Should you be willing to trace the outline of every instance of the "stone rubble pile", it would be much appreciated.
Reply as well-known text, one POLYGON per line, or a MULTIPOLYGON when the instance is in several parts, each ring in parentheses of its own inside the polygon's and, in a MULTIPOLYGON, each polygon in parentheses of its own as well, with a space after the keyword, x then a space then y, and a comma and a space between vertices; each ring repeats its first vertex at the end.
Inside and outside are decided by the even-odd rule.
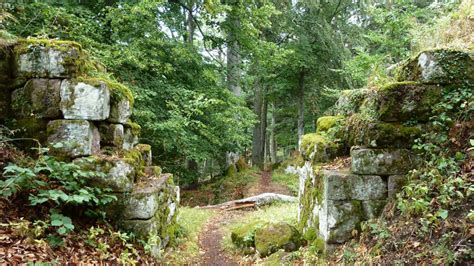
POLYGON ((388 199, 394 196, 404 185, 406 174, 419 165, 420 160, 411 149, 415 139, 419 138, 424 131, 431 130, 428 123, 434 105, 440 101, 444 90, 457 86, 474 89, 474 54, 444 50, 424 51, 403 65, 399 70, 396 82, 374 90, 366 90, 344 91, 335 105, 329 112, 330 116, 320 117, 317 122, 317 132, 303 136, 301 150, 306 163, 298 168, 300 179, 298 220, 300 230, 307 235, 316 235, 325 242, 327 250, 335 245, 344 243, 353 237, 354 230, 360 230, 360 222, 379 216, 384 208, 388 199), (331 162, 335 157, 350 155, 351 167, 341 169, 325 169, 324 163, 331 162))
POLYGON ((173 184, 172 174, 162 174, 160 168, 152 165, 151 146, 138 143, 140 127, 130 120, 133 104, 132 93, 123 85, 107 79, 85 77, 84 73, 90 63, 80 45, 72 42, 30 39, 19 41, 16 45, 0 50, 0 123, 4 123, 11 129, 18 129, 19 136, 33 138, 48 146, 50 154, 65 160, 72 160, 82 166, 104 172, 107 176, 91 178, 90 182, 98 186, 111 189, 119 199, 113 206, 107 206, 107 212, 119 226, 143 238, 156 235, 161 241, 160 247, 164 247, 173 238, 176 225, 176 211, 179 201, 179 188, 173 184))

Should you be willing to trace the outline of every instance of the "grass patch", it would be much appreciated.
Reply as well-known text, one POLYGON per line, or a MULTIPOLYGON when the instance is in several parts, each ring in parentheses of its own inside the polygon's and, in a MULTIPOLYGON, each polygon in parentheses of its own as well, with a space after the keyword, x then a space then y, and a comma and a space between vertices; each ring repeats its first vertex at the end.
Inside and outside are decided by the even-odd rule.
POLYGON ((164 254, 163 261, 171 265, 179 265, 190 264, 199 254, 199 242, 198 238, 200 233, 208 220, 216 215, 216 211, 208 209, 201 209, 186 207, 180 207, 178 215, 178 223, 181 229, 180 231, 181 235, 177 240, 177 246, 170 251, 164 254))
POLYGON ((291 174, 285 173, 283 169, 279 169, 272 172, 272 176, 271 178, 272 182, 279 184, 286 187, 291 193, 294 196, 298 195, 299 183, 299 176, 296 174, 291 174))

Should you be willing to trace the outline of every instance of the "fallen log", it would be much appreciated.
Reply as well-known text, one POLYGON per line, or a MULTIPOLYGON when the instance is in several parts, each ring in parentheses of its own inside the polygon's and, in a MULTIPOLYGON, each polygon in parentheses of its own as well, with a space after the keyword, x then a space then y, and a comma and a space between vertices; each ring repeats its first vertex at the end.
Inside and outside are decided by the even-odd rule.
POLYGON ((273 193, 264 193, 262 194, 242 199, 230 201, 215 205, 211 205, 199 207, 200 208, 211 209, 232 210, 245 208, 252 207, 257 207, 273 203, 274 202, 296 202, 298 198, 290 196, 281 194, 273 193))

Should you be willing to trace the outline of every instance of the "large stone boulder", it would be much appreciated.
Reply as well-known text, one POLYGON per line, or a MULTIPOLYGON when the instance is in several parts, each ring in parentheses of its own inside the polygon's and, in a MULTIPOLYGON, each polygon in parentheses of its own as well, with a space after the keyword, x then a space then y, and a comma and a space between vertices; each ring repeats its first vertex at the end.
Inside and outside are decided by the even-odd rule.
POLYGON ((132 104, 130 99, 126 97, 124 97, 120 99, 112 98, 111 105, 110 115, 108 121, 112 122, 113 123, 126 123, 130 117, 132 113, 132 104))
POLYGON ((397 80, 402 81, 417 81, 425 83, 436 83, 443 84, 468 82, 474 85, 474 53, 468 53, 460 51, 437 49, 439 50, 424 51, 406 62, 399 70, 397 76, 397 80))
POLYGON ((60 119, 62 115, 60 108, 60 91, 61 79, 31 79, 26 83, 24 87, 16 90, 12 94, 12 107, 13 115, 18 118, 25 118, 32 117, 37 118, 60 119))
POLYGON ((369 175, 394 175, 405 174, 409 171, 415 168, 418 164, 419 159, 408 149, 378 149, 356 148, 352 148, 351 153, 352 162, 351 169, 354 174, 369 175))
POLYGON ((387 196, 387 184, 382 177, 374 175, 359 175, 353 174, 348 170, 326 170, 321 172, 324 177, 324 199, 333 200, 362 200, 385 199, 387 196))
POLYGON ((100 147, 100 135, 97 128, 89 121, 81 120, 53 120, 48 123, 47 129, 49 148, 50 153, 57 156, 73 158, 77 157, 90 155, 99 151, 100 147))
POLYGON ((15 74, 20 77, 26 79, 35 77, 38 78, 66 78, 78 76, 85 64, 84 54, 80 45, 74 42, 64 41, 58 41, 38 39, 26 39, 20 40, 19 44, 15 46, 14 53, 16 56, 16 64, 15 74))
POLYGON ((386 122, 398 122, 413 121, 426 122, 432 114, 432 109, 440 100, 442 96, 442 88, 438 85, 430 85, 411 82, 402 82, 386 85, 377 91, 376 112, 379 120, 386 122))
POLYGON ((104 120, 108 118, 110 113, 110 92, 105 83, 92 84, 70 80, 63 80, 60 91, 61 99, 61 110, 65 119, 73 119, 96 120, 104 120))
POLYGON ((255 246, 257 250, 261 256, 267 256, 279 250, 279 249, 283 249, 286 251, 292 251, 296 250, 300 247, 302 243, 301 236, 297 229, 293 226, 287 223, 282 222, 278 223, 271 223, 259 228, 255 232, 255 246))

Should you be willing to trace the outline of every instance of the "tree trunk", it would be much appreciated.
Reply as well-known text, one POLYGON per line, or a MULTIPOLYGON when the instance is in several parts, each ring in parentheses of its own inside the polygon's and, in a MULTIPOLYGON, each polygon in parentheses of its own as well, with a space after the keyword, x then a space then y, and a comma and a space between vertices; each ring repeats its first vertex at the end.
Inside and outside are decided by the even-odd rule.
POLYGON ((271 104, 272 112, 271 122, 270 141, 270 159, 272 163, 276 163, 277 161, 277 151, 276 132, 276 111, 275 104, 273 103, 271 104))
POLYGON ((240 98, 242 93, 240 84, 241 72, 240 66, 241 64, 240 49, 238 41, 236 37, 235 30, 239 29, 240 25, 239 18, 231 11, 228 18, 231 26, 227 35, 227 83, 229 90, 233 92, 233 94, 240 98))
POLYGON ((298 81, 297 101, 298 115, 297 124, 298 144, 298 150, 300 147, 301 143, 301 139, 304 134, 304 82, 305 74, 304 70, 301 70, 298 81))
POLYGON ((192 1, 190 1, 188 5, 187 18, 186 23, 187 31, 186 42, 192 45, 193 44, 195 27, 193 17, 192 11, 194 7, 194 2, 192 1))
POLYGON ((252 164, 259 167, 261 169, 263 169, 264 163, 265 138, 266 124, 266 117, 267 109, 264 94, 264 90, 257 80, 255 87, 254 111, 257 116, 257 122, 254 127, 253 133, 252 156, 252 164))

